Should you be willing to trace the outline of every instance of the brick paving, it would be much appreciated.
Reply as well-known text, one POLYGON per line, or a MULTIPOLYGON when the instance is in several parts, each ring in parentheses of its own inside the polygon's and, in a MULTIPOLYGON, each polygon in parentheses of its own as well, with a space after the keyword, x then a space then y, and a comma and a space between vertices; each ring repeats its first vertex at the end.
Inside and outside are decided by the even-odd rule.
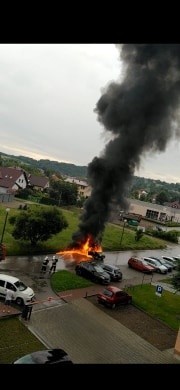
POLYGON ((63 291, 60 293, 58 293, 58 296, 64 300, 66 302, 70 302, 77 299, 82 298, 90 297, 91 296, 96 295, 104 289, 104 287, 99 285, 94 285, 96 286, 91 286, 84 288, 69 290, 63 291))
POLYGON ((114 363, 121 364, 135 364, 139 363, 148 364, 161 364, 178 363, 173 357, 165 354, 157 349, 121 324, 100 310, 86 299, 80 298, 64 304, 58 307, 53 307, 46 310, 40 310, 33 312, 28 326, 30 330, 44 342, 46 346, 51 348, 60 347, 67 351, 74 363, 82 364, 110 364, 114 363))
POLYGON ((3 318, 8 317, 17 316, 21 314, 21 311, 14 308, 15 307, 5 305, 4 303, 0 302, 0 319, 3 318))

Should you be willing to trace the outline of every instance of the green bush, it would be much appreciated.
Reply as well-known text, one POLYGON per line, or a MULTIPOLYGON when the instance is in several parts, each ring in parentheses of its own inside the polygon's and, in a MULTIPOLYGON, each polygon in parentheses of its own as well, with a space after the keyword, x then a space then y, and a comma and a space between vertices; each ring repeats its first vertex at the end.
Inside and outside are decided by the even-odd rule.
POLYGON ((162 231, 158 231, 159 230, 155 231, 152 231, 152 235, 155 237, 157 237, 161 239, 176 243, 178 243, 178 240, 179 232, 178 232, 174 230, 168 231, 169 232, 162 231))

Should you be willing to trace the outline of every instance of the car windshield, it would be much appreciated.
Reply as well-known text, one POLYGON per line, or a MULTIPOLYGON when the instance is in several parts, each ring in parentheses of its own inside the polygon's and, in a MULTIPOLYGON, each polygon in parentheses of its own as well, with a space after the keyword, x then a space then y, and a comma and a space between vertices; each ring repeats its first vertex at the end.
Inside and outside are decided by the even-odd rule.
POLYGON ((94 266, 94 269, 99 273, 104 273, 104 271, 102 267, 98 266, 94 266))
POLYGON ((163 259, 160 259, 159 261, 160 263, 165 265, 166 264, 168 263, 163 259))
POLYGON ((21 291, 23 291, 27 289, 27 286, 22 282, 20 281, 16 281, 18 282, 14 283, 18 290, 19 289, 21 291))
POLYGON ((30 354, 25 356, 24 356, 13 363, 16 364, 36 364, 36 363, 33 359, 31 355, 30 354))
POLYGON ((116 274, 119 274, 120 272, 120 270, 114 270, 115 275, 116 274))
POLYGON ((111 297, 113 295, 112 291, 110 291, 106 289, 103 291, 104 296, 105 295, 111 297))

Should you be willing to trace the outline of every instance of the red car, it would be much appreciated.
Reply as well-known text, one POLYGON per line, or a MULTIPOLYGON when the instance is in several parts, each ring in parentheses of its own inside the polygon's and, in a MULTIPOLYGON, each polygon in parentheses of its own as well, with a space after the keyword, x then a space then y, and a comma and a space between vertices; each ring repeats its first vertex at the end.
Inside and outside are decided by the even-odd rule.
POLYGON ((154 267, 151 266, 147 264, 144 260, 137 257, 131 257, 128 261, 128 265, 129 267, 145 273, 149 273, 149 274, 154 272, 155 271, 154 267))
POLYGON ((98 294, 97 297, 98 303, 99 303, 112 308, 113 310, 117 305, 124 304, 130 304, 132 301, 132 296, 127 293, 124 291, 116 287, 112 286, 108 286, 103 292, 98 294))

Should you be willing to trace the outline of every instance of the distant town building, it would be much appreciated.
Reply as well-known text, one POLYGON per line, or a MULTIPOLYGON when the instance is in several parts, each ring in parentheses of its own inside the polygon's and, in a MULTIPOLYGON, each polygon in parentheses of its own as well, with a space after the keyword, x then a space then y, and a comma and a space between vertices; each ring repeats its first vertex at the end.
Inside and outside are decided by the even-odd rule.
POLYGON ((2 167, 0 167, 0 193, 7 194, 11 194, 16 193, 17 190, 26 188, 28 181, 25 171, 20 168, 2 167))
POLYGON ((137 200, 135 199, 128 199, 129 204, 129 208, 128 212, 131 213, 141 214, 142 216, 150 219, 154 219, 154 220, 163 222, 168 221, 180 222, 180 209, 156 204, 137 200))
POLYGON ((69 177, 68 176, 65 180, 65 182, 71 183, 72 184, 76 184, 78 188, 78 196, 80 197, 84 196, 82 197, 88 198, 91 194, 91 188, 86 181, 83 181, 75 178, 69 177))
POLYGON ((40 191, 42 191, 48 188, 49 188, 49 179, 47 177, 43 176, 38 176, 30 174, 28 176, 28 186, 30 186, 34 189, 40 191))

